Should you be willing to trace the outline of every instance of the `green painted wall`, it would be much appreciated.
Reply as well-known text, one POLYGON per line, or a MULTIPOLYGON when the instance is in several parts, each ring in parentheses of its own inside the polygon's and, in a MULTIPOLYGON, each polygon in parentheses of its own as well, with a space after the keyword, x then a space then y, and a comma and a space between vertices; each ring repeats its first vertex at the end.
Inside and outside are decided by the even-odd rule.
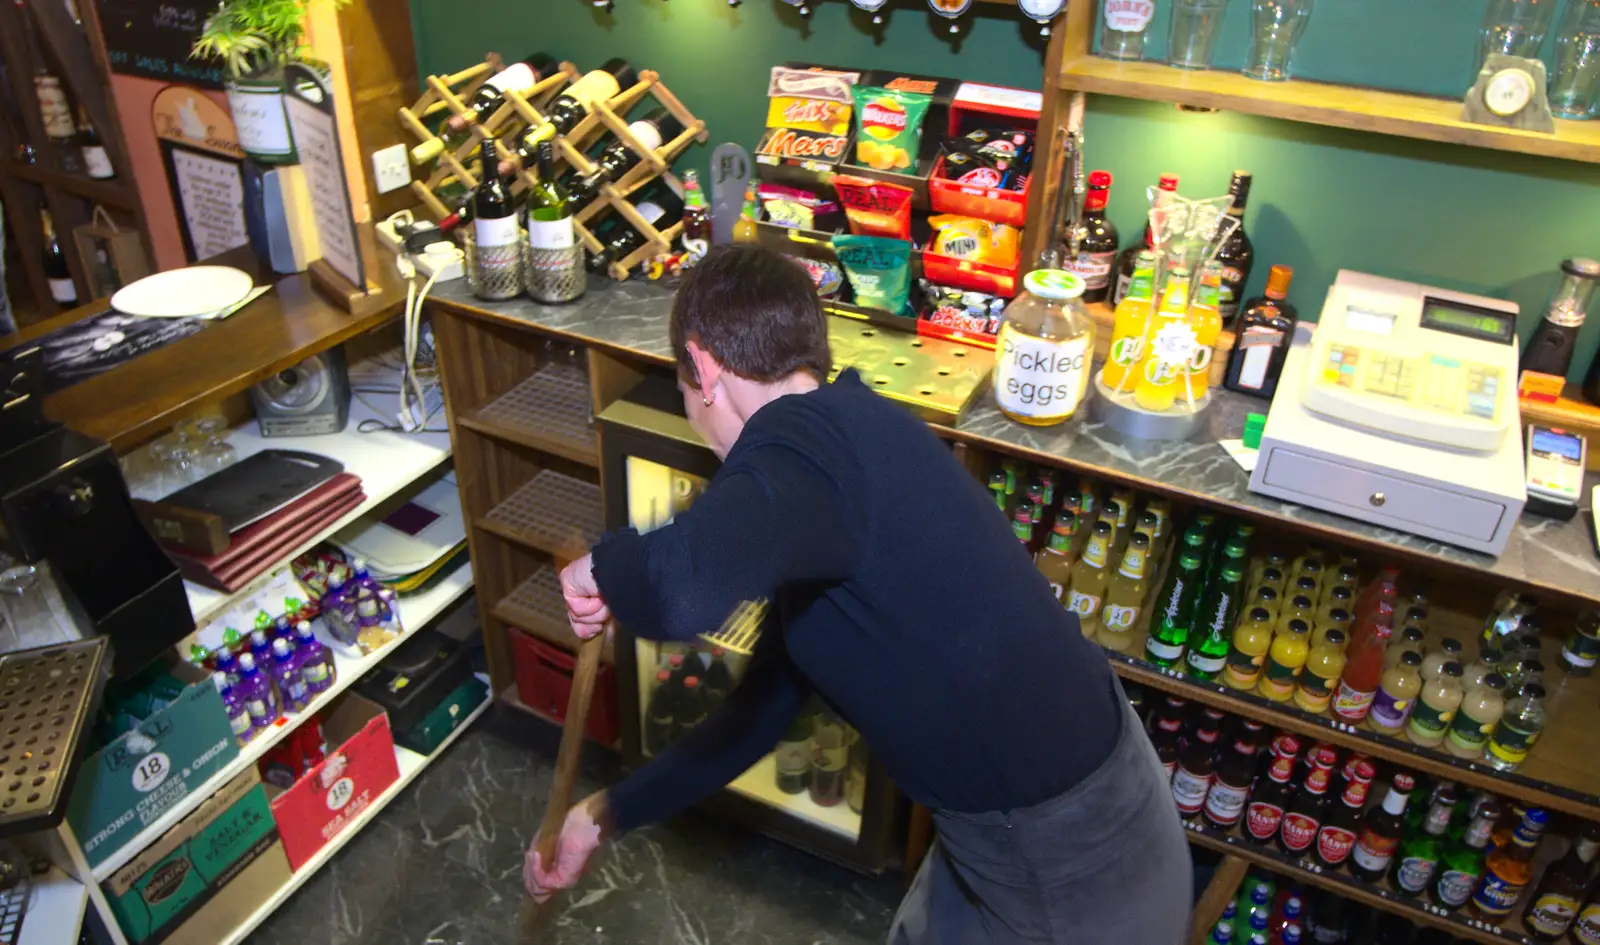
MULTIPOLYGON (((1086 129, 1089 164, 1116 175, 1110 210, 1127 239, 1141 227, 1145 187, 1167 170, 1181 174, 1185 194, 1223 194, 1231 170, 1246 167, 1257 175, 1247 220, 1259 258, 1249 291, 1258 292, 1271 262, 1290 263, 1297 273, 1292 299, 1314 316, 1337 269, 1349 268, 1510 299, 1523 306, 1523 336, 1532 331, 1564 255, 1600 255, 1600 166, 1336 130, 1229 113, 1187 114, 1165 105, 1097 96, 1092 99, 1086 129)), ((588 67, 614 55, 657 70, 685 103, 709 123, 714 141, 733 140, 753 147, 764 121, 766 76, 771 64, 791 59, 899 69, 1032 88, 1039 86, 1043 53, 1037 27, 1010 9, 981 3, 956 37, 918 1, 896 0, 880 36, 867 16, 838 0, 812 0, 813 16, 806 22, 780 0, 747 0, 737 9, 720 0, 619 0, 609 16, 578 0, 410 0, 420 67, 427 73, 450 72, 494 49, 511 58, 539 48, 588 67)), ((1468 83, 1483 0, 1322 0, 1311 20, 1296 66, 1305 77, 1457 95, 1468 83)), ((1248 4, 1232 0, 1217 58, 1222 65, 1242 62, 1247 41, 1248 4)), ((1159 0, 1148 54, 1163 54, 1169 2, 1159 0)), ((1600 325, 1589 325, 1581 342, 1574 373, 1581 372, 1600 341, 1600 325)), ((704 164, 705 151, 690 151, 682 162, 704 164)))

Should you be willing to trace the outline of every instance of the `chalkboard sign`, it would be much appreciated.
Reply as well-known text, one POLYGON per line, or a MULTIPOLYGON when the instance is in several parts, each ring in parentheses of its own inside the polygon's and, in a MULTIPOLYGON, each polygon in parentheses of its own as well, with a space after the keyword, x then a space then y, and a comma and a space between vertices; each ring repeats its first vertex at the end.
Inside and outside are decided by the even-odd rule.
POLYGON ((113 73, 184 82, 206 88, 221 89, 223 77, 221 64, 213 60, 190 60, 189 54, 205 20, 217 8, 216 0, 100 0, 99 17, 113 73))
POLYGON ((192 86, 173 85, 163 88, 152 101, 151 124, 156 133, 178 215, 179 227, 189 261, 206 259, 248 242, 244 211, 243 156, 229 112, 201 90, 192 86))

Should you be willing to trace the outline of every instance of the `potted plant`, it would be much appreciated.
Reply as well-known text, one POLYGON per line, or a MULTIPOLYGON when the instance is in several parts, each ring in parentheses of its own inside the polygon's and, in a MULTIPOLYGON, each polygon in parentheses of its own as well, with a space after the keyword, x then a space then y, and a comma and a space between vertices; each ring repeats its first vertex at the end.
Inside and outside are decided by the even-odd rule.
MULTIPOLYGON (((264 163, 281 164, 295 162, 295 151, 284 106, 284 65, 296 61, 310 61, 303 40, 307 0, 223 0, 205 22, 190 55, 221 60, 225 74, 225 87, 241 147, 251 157, 264 163)), ((338 6, 349 0, 334 0, 338 6)))

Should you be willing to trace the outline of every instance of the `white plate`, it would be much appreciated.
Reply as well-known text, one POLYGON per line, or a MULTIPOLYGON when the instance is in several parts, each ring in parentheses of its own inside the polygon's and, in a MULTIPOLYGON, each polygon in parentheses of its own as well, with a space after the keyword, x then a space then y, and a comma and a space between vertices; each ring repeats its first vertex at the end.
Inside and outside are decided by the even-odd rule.
POLYGON ((189 317, 205 315, 230 306, 242 299, 254 286, 250 275, 236 268, 219 266, 195 266, 158 273, 139 280, 123 288, 112 296, 111 304, 118 312, 141 317, 189 317))

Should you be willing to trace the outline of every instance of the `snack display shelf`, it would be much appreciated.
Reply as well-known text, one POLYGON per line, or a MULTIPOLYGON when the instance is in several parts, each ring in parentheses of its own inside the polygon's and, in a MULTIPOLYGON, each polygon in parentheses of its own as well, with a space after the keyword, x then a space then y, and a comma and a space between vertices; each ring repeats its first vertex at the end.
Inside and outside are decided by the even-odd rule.
MULTIPOLYGON (((217 940, 218 945, 235 945, 246 938, 308 881, 432 763, 444 754, 465 731, 495 703, 493 699, 485 698, 484 702, 474 709, 454 731, 444 739, 432 755, 422 755, 400 747, 395 749, 399 773, 398 779, 377 797, 368 808, 332 839, 298 870, 253 913, 236 927, 219 936, 217 940)), ((487 677, 480 674, 480 678, 487 682, 487 677)))
POLYGON ((104 882, 138 853, 195 809, 205 800, 278 744, 304 721, 319 712, 382 660, 409 634, 426 625, 467 592, 473 585, 471 562, 465 562, 419 594, 399 598, 398 603, 404 635, 371 654, 354 656, 341 643, 336 645, 320 619, 313 623, 317 638, 335 654, 336 678, 328 690, 318 695, 304 711, 284 716, 274 727, 258 736, 241 748, 239 756, 191 794, 148 825, 93 870, 95 881, 104 882))
MULTIPOLYGON (((360 477, 365 498, 359 506, 310 535, 279 562, 285 562, 311 548, 364 515, 446 461, 452 453, 448 432, 410 434, 386 430, 363 433, 358 430, 364 422, 377 421, 392 425, 395 418, 382 415, 358 399, 352 401, 348 424, 343 432, 329 435, 292 437, 263 437, 254 422, 232 429, 227 437, 241 459, 265 449, 298 450, 327 456, 342 463, 346 471, 360 477)), ((196 624, 200 625, 221 613, 278 569, 276 565, 238 592, 226 593, 186 581, 185 587, 196 624)))
POLYGON ((17 945, 76 945, 79 941, 80 933, 89 899, 88 890, 83 884, 53 866, 45 875, 35 878, 33 890, 18 934, 17 945))

